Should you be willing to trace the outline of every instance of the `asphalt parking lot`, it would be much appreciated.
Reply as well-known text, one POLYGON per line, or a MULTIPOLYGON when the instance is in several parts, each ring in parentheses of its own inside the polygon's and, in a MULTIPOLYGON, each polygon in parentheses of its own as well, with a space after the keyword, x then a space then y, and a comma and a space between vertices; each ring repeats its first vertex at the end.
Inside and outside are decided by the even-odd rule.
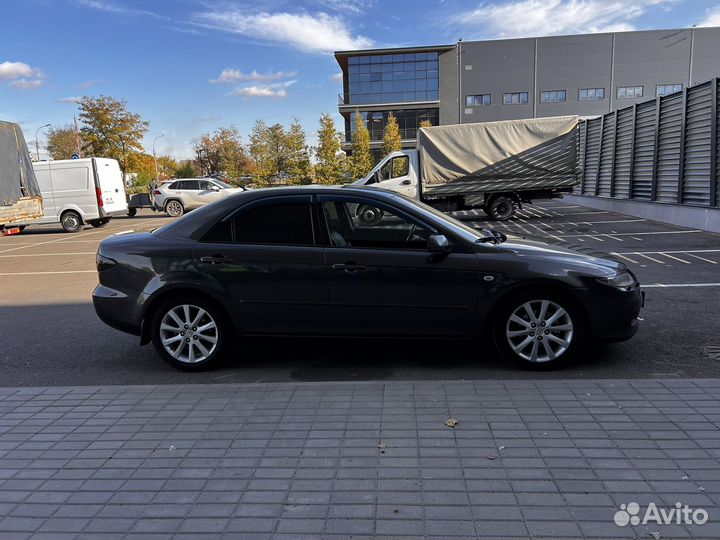
POLYGON ((648 294, 640 332, 629 342, 592 347, 580 363, 551 373, 525 373, 503 363, 494 353, 489 342, 423 342, 383 340, 255 339, 239 344, 233 358, 226 365, 209 372, 192 374, 176 371, 161 362, 150 346, 139 347, 137 338, 109 329, 95 317, 90 295, 97 282, 94 260, 97 247, 102 238, 125 231, 149 230, 170 221, 165 215, 142 210, 135 218, 119 217, 103 228, 68 235, 58 227, 31 227, 18 236, 0 237, 1 320, 0 386, 266 382, 285 381, 318 381, 547 378, 671 378, 720 376, 720 235, 572 205, 557 201, 541 201, 538 205, 526 206, 518 219, 507 223, 486 222, 481 213, 463 212, 457 216, 478 226, 490 226, 514 235, 537 239, 623 260, 636 273, 648 294))

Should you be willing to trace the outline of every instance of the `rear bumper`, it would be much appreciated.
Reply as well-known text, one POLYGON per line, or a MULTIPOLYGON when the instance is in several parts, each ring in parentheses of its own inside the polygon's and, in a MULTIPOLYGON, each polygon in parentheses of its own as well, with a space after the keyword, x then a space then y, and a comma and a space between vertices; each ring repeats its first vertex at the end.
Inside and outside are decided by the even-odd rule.
POLYGON ((135 335, 140 335, 141 327, 139 320, 139 310, 137 301, 121 292, 102 285, 98 285, 93 292, 92 296, 93 300, 93 304, 97 315, 107 325, 121 331, 135 335))

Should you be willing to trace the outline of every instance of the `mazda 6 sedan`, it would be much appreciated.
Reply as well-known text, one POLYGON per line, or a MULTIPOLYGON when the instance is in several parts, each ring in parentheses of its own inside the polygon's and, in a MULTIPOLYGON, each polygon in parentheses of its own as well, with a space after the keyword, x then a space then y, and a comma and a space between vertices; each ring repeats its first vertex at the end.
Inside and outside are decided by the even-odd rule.
POLYGON ((593 257, 545 243, 509 238, 496 231, 472 228, 430 207, 399 194, 374 188, 309 186, 248 191, 219 200, 149 233, 123 234, 102 240, 96 257, 100 283, 92 295, 97 314, 108 326, 140 336, 140 344, 152 342, 161 359, 178 368, 199 371, 217 362, 239 337, 254 335, 373 336, 419 338, 470 338, 478 340, 478 357, 486 354, 492 343, 503 357, 527 368, 548 368, 574 360, 590 340, 618 341, 630 338, 637 330, 643 295, 635 277, 622 262, 593 257), (359 207, 377 208, 381 220, 361 221, 354 210, 359 207))

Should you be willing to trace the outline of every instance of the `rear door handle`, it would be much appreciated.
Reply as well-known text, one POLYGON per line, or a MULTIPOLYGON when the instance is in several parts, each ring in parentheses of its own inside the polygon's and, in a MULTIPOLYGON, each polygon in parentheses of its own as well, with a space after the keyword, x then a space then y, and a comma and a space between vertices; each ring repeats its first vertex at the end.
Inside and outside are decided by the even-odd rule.
POLYGON ((217 265, 226 264, 232 262, 232 259, 223 255, 215 255, 211 256, 202 256, 199 260, 203 263, 209 263, 217 265))
POLYGON ((357 263, 346 263, 344 264, 333 264, 332 267, 335 270, 342 270, 346 272, 355 272, 368 270, 366 266, 355 264, 357 263))

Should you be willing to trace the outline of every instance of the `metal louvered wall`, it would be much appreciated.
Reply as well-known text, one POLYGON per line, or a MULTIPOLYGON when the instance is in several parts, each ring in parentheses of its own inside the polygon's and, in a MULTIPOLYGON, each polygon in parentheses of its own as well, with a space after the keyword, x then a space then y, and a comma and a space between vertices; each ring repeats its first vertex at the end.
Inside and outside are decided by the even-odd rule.
POLYGON ((719 82, 717 78, 711 81, 688 88, 681 92, 661 97, 591 119, 583 121, 580 131, 580 159, 583 172, 582 184, 576 192, 583 195, 705 207, 720 207, 720 194, 718 174, 720 170, 720 124, 719 120, 720 102, 719 82))

